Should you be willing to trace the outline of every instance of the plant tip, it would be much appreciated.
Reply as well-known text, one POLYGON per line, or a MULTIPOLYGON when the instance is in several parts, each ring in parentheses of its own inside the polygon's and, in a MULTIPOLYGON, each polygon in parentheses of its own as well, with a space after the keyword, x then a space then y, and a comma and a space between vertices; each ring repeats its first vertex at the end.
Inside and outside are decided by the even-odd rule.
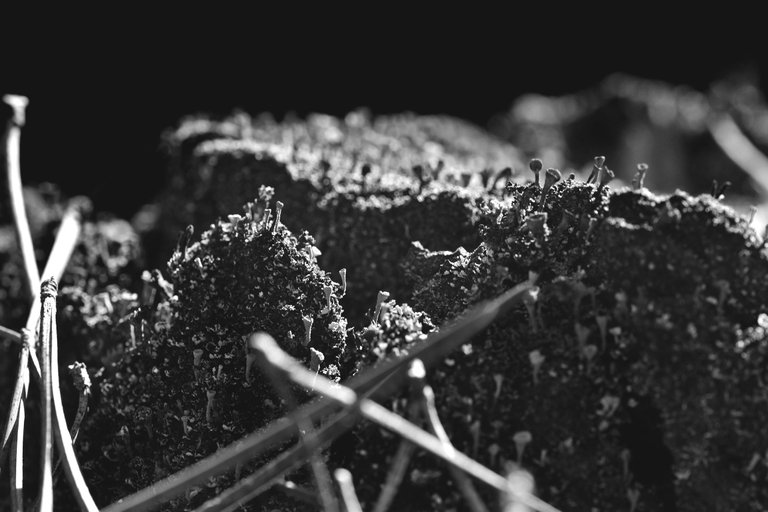
POLYGON ((20 127, 25 124, 25 110, 30 100, 26 97, 21 95, 14 95, 10 94, 3 96, 3 101, 12 108, 14 113, 13 122, 15 125, 20 127))
POLYGON ((530 161, 529 166, 530 170, 534 173, 535 177, 535 181, 534 182, 536 186, 540 185, 539 179, 539 175, 543 167, 543 163, 540 159, 536 158, 530 161))

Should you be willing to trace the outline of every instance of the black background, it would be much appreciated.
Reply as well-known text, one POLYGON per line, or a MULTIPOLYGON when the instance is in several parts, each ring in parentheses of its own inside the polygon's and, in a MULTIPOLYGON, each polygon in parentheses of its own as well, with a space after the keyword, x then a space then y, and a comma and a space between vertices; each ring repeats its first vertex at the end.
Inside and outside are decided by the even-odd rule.
POLYGON ((355 107, 368 106, 375 115, 408 111, 455 115, 484 126, 491 116, 508 108, 515 97, 525 93, 564 94, 592 86, 611 73, 623 72, 706 90, 710 83, 741 67, 755 70, 764 93, 768 87, 768 68, 759 35, 722 19, 695 34, 686 29, 698 22, 694 19, 664 25, 654 19, 630 26, 624 18, 611 24, 566 19, 563 27, 547 27, 547 18, 509 20, 510 25, 460 19, 450 25, 428 19, 406 24, 397 18, 374 25, 375 12, 364 21, 310 22, 311 31, 273 17, 246 27, 210 24, 186 25, 177 20, 177 31, 147 34, 141 25, 134 26, 124 39, 107 37, 112 28, 105 25, 97 36, 77 37, 69 31, 50 38, 39 48, 29 33, 10 46, 0 68, 0 93, 25 94, 31 99, 22 140, 22 171, 25 182, 54 181, 68 194, 88 194, 100 209, 127 216, 153 197, 163 179, 163 161, 158 149, 161 132, 189 113, 203 112, 225 114, 238 107, 254 114, 266 111, 280 118, 287 112, 343 115, 355 107))

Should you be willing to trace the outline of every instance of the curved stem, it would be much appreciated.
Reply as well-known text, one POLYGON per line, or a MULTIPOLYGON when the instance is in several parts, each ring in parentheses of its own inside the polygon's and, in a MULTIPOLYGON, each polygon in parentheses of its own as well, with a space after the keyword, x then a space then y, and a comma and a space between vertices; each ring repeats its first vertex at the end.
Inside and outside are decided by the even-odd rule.
MULTIPOLYGON (((53 363, 51 369, 51 384, 54 413, 55 435, 56 445, 63 461, 64 469, 72 488, 74 496, 83 512, 99 512, 80 470, 73 448, 73 440, 67 427, 61 396, 58 371, 57 330, 55 321, 52 326, 51 339, 51 357, 53 363)), ((81 396, 81 406, 78 410, 79 416, 83 403, 82 397, 85 396, 87 401, 87 394, 84 390, 81 396)), ((55 298, 54 300, 54 315, 55 313, 55 298)), ((73 430, 76 424, 73 423, 73 430)), ((79 423, 76 417, 78 427, 79 423)))
POLYGON ((26 276, 26 284, 30 297, 37 296, 40 278, 37 267, 31 235, 24 205, 20 168, 20 144, 21 128, 24 124, 25 119, 25 109, 28 102, 27 98, 22 96, 6 95, 2 100, 14 109, 14 115, 8 125, 6 136, 7 176, 14 222, 22 254, 24 268, 26 276))

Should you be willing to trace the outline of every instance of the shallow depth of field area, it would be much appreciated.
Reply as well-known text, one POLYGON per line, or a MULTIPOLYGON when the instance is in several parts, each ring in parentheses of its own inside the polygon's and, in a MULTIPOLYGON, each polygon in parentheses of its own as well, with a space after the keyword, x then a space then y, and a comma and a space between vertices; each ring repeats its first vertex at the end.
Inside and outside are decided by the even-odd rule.
POLYGON ((454 117, 406 113, 380 116, 360 108, 341 118, 320 114, 276 120, 268 114, 192 115, 167 128, 161 142, 168 174, 155 185, 155 199, 128 220, 94 208, 87 197, 67 197, 52 183, 27 184, 18 156, 26 99, 5 96, 4 182, 0 192, 0 417, 4 418, 0 472, 0 510, 328 511, 761 511, 768 507, 768 232, 768 104, 751 83, 723 81, 706 93, 616 74, 589 90, 560 97, 524 96, 484 128, 454 117))

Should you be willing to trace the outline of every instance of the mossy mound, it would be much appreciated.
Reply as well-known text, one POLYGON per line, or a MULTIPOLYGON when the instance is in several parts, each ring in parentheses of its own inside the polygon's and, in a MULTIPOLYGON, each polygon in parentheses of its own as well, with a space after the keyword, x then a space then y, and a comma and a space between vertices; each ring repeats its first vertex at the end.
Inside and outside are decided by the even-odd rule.
MULTIPOLYGON (((98 503, 106 504, 187 466, 246 435, 287 412, 281 398, 273 392, 271 384, 246 351, 245 338, 255 331, 271 332, 285 350, 325 377, 338 381, 346 348, 346 321, 338 301, 341 287, 319 268, 312 251, 314 241, 306 232, 294 237, 286 228, 264 214, 271 191, 262 189, 262 204, 249 204, 243 215, 233 215, 202 233, 199 242, 183 237, 168 265, 169 282, 155 272, 156 306, 137 311, 145 335, 129 345, 120 359, 97 374, 98 396, 85 428, 79 456, 98 503), (308 337, 306 319, 313 319, 308 337), (130 461, 115 465, 114 460, 130 461)), ((169 504, 170 509, 194 507, 235 482, 234 473, 214 478, 207 487, 192 489, 187 496, 169 504)), ((262 458, 241 469, 244 476, 268 459, 262 458)), ((296 390, 302 401, 308 394, 296 390)))
POLYGON ((361 319, 379 289, 389 289, 398 300, 407 300, 411 293, 398 266, 412 241, 420 241, 432 250, 453 249, 461 244, 473 249, 479 242, 476 226, 479 204, 492 192, 497 195, 519 161, 516 150, 467 123, 451 118, 404 115, 371 119, 359 111, 341 119, 316 114, 305 121, 289 120, 279 124, 265 117, 254 120, 242 115, 218 122, 203 118, 190 119, 165 137, 171 158, 171 187, 162 199, 161 230, 167 239, 188 224, 205 225, 255 198, 260 185, 274 186, 278 199, 286 205, 285 224, 290 229, 307 229, 316 235, 321 264, 328 269, 348 268, 350 285, 347 309, 351 319, 361 319))
MULTIPOLYGON (((401 441, 398 436, 370 422, 363 420, 351 431, 333 444, 331 461, 335 466, 349 469, 355 477, 356 491, 365 511, 372 509, 386 480, 391 461, 401 441)), ((359 370, 378 365, 386 360, 399 357, 407 353, 414 344, 425 339, 427 334, 437 329, 426 314, 415 310, 406 304, 398 304, 394 301, 382 302, 379 318, 367 327, 357 331, 351 336, 350 343, 354 349, 351 363, 359 370)), ((398 492, 403 501, 398 506, 404 506, 409 510, 432 510, 431 497, 416 480, 406 476, 398 492)), ((403 390, 382 402, 398 413, 408 416, 409 402, 408 385, 403 390)), ((420 466, 423 459, 430 459, 430 455, 417 452, 408 470, 420 466)), ((449 487, 444 487, 441 494, 443 498, 451 499, 453 494, 449 487)))
POLYGON ((462 450, 483 456, 516 459, 515 432, 529 431, 533 437, 521 461, 534 472, 542 498, 564 509, 615 509, 627 506, 627 493, 640 491, 638 510, 756 510, 755 503, 765 502, 764 469, 759 462, 766 439, 758 425, 765 420, 763 369, 766 340, 757 318, 765 319, 768 264, 765 251, 747 222, 709 196, 692 197, 682 193, 659 198, 643 190, 609 194, 604 187, 565 181, 553 185, 542 207, 537 185, 511 186, 513 204, 484 229, 484 243, 473 252, 429 253, 416 248, 409 264, 412 276, 423 276, 415 294, 415 305, 440 322, 457 316, 465 307, 528 278, 538 279, 538 300, 503 318, 472 342, 472 350, 458 355, 435 372, 433 382, 450 436, 462 450), (477 440, 468 425, 480 430, 477 440))

